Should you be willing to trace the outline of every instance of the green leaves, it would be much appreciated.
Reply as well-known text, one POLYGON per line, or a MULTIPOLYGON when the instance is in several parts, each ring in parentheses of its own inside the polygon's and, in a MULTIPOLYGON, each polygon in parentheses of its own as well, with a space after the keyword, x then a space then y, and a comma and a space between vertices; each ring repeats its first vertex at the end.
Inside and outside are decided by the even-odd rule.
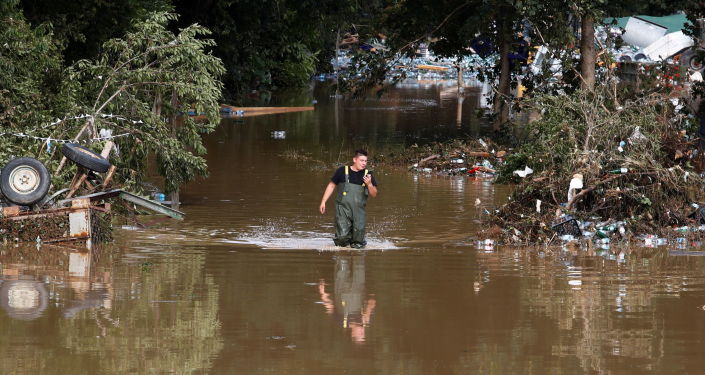
POLYGON ((160 12, 151 15, 146 20, 135 23, 132 29, 122 38, 111 39, 103 45, 103 51, 95 61, 81 61, 72 68, 73 76, 82 82, 83 109, 97 117, 92 132, 104 127, 113 130, 113 134, 127 131, 134 136, 117 140, 118 146, 131 151, 123 154, 114 163, 126 171, 138 171, 128 175, 123 173, 120 177, 133 183, 139 183, 146 168, 145 155, 154 154, 159 173, 164 179, 166 192, 170 192, 197 176, 204 176, 208 173, 205 161, 201 156, 206 152, 199 135, 212 131, 219 122, 219 103, 223 84, 218 80, 225 72, 222 62, 208 51, 214 44, 213 40, 201 38, 209 34, 208 30, 196 24, 188 26, 175 34, 167 29, 168 23, 177 20, 177 14, 160 12), (141 123, 105 121, 98 116, 107 113, 116 113, 141 123), (183 115, 192 110, 203 115, 199 120, 183 115))

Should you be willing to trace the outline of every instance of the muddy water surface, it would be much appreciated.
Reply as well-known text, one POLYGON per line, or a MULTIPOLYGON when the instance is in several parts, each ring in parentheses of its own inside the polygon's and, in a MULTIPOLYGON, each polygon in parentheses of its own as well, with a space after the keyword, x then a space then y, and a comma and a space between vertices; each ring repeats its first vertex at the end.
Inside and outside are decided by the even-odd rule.
POLYGON ((473 115, 472 100, 466 99, 463 119, 457 128, 457 101, 444 95, 444 87, 407 86, 378 101, 337 103, 321 90, 277 99, 276 104, 303 105, 318 99, 316 112, 227 120, 207 140, 211 176, 186 187, 182 194, 187 219, 182 222, 167 221, 151 229, 119 228, 116 243, 89 253, 50 246, 7 246, 0 251, 0 373, 105 373, 324 374, 357 373, 403 374, 632 373, 703 373, 705 346, 705 252, 671 248, 612 250, 476 248, 472 240, 481 213, 506 199, 507 189, 473 178, 415 176, 376 168, 381 193, 368 204, 369 249, 359 252, 332 247, 332 216, 317 214, 318 199, 333 170, 278 156, 294 148, 333 162, 341 151, 359 144, 375 147, 455 134, 482 132, 473 115))

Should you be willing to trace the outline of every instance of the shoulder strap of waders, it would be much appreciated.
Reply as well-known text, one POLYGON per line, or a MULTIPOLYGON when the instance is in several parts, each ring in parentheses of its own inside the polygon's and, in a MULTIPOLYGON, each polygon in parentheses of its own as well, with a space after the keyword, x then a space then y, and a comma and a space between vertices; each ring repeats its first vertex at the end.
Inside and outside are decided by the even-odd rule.
POLYGON ((348 183, 349 183, 349 166, 345 165, 345 182, 348 183))

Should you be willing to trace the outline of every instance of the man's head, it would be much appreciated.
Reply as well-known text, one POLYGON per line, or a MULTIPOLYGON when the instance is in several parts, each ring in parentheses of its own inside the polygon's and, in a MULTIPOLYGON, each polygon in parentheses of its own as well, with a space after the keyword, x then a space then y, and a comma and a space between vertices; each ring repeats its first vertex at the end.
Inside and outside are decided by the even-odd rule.
POLYGON ((366 168, 367 164, 368 155, 367 151, 366 151, 362 149, 358 149, 357 151, 356 149, 353 159, 353 165, 354 169, 358 170, 362 170, 366 168))

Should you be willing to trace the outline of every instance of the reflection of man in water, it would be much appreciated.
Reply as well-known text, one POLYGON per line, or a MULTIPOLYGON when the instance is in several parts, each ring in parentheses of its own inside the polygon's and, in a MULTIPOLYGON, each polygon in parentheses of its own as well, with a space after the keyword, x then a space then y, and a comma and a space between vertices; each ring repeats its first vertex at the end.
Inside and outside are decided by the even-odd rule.
POLYGON ((336 257, 336 263, 334 289, 335 302, 330 299, 330 294, 325 291, 325 283, 322 279, 319 283, 319 294, 328 314, 342 313, 343 327, 351 329, 350 333, 353 341, 357 343, 365 342, 366 329, 369 325, 376 303, 375 298, 370 298, 364 303, 365 293, 365 270, 364 257, 360 256, 354 257, 336 257))
POLYGON ((369 154, 364 150, 356 150, 351 165, 338 168, 325 189, 320 205, 319 210, 323 215, 326 210, 326 202, 338 185, 338 191, 336 202, 336 214, 335 225, 336 231, 334 242, 337 246, 350 246, 354 248, 363 248, 366 244, 365 238, 366 210, 367 196, 376 197, 377 193, 377 183, 375 179, 366 168, 369 154))

